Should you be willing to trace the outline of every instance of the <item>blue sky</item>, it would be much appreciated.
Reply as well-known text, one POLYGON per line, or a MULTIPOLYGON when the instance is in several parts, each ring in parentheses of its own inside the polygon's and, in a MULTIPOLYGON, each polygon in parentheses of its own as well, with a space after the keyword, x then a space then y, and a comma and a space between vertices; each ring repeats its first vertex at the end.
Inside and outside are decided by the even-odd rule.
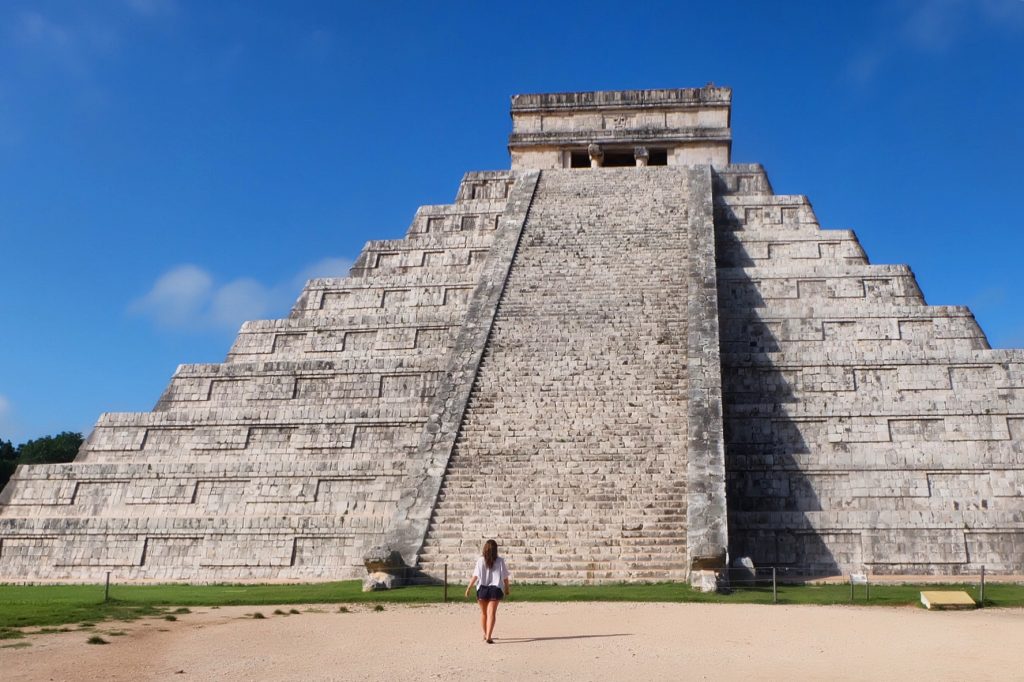
POLYGON ((367 239, 401 237, 419 204, 451 202, 464 171, 507 168, 508 96, 520 92, 700 86, 709 81, 733 87, 734 161, 764 163, 777 192, 808 194, 824 227, 854 228, 875 263, 910 263, 931 304, 970 304, 995 347, 1024 346, 1024 278, 1019 277, 1024 228, 1024 3, 1020 0, 936 0, 613 3, 389 3, 112 0, 33 2, 4 1, 0 15, 0 438, 20 441, 66 429, 88 431, 100 412, 150 410, 178 363, 222 360, 242 319, 284 315, 307 276, 342 274, 367 239))

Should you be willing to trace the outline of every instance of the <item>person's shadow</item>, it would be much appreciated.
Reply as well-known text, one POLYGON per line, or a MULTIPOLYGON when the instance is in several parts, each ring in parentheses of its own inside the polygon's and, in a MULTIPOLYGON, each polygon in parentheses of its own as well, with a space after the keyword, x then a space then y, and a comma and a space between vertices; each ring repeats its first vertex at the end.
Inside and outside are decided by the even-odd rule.
POLYGON ((575 635, 543 637, 524 637, 518 638, 514 637, 508 638, 494 638, 496 644, 515 643, 527 643, 549 641, 596 638, 617 637, 624 637, 633 636, 633 633, 615 633, 613 634, 575 635))

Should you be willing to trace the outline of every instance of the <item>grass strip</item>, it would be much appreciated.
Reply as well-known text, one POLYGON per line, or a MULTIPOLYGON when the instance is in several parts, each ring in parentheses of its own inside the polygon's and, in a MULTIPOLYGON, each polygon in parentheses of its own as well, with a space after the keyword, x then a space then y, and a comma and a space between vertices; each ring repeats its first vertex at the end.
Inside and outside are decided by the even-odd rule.
MULTIPOLYGON (((410 604, 439 603, 443 597, 441 586, 413 586, 384 591, 363 593, 360 580, 325 583, 253 585, 112 585, 110 602, 103 602, 103 585, 0 585, 0 632, 18 628, 165 616, 171 607, 180 607, 176 613, 186 613, 183 607, 247 605, 330 604, 410 604)), ((772 604, 771 586, 737 590, 727 594, 696 592, 683 583, 657 584, 618 584, 593 586, 513 585, 512 601, 545 602, 684 602, 754 604, 772 604)), ((856 605, 897 606, 918 604, 921 589, 964 589, 977 600, 977 585, 871 585, 871 600, 865 601, 862 587, 857 587, 856 605)), ((849 585, 779 585, 778 604, 830 605, 850 603, 849 585)), ((986 586, 986 606, 1024 607, 1024 585, 990 584, 986 586)), ((449 601, 463 601, 464 586, 449 585, 449 601)))

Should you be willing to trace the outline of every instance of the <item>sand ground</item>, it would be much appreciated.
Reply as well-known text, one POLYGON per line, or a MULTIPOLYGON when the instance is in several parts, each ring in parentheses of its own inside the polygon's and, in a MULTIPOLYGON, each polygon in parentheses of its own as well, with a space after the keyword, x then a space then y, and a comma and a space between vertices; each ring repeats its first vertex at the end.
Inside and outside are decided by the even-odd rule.
POLYGON ((87 631, 31 636, 29 648, 0 648, 0 677, 7 682, 19 680, 455 680, 496 677, 502 680, 772 680, 892 680, 1024 680, 1024 609, 993 609, 965 612, 930 612, 914 608, 608 603, 543 604, 510 602, 501 606, 494 645, 481 642, 477 606, 472 603, 419 606, 388 605, 379 613, 366 606, 352 606, 347 614, 330 605, 300 606, 298 615, 272 615, 275 606, 202 608, 171 623, 160 619, 101 624, 95 629, 111 643, 105 646, 86 644, 87 631), (258 610, 268 617, 260 621, 248 615, 258 610), (111 630, 126 632, 123 636, 106 636, 111 630))

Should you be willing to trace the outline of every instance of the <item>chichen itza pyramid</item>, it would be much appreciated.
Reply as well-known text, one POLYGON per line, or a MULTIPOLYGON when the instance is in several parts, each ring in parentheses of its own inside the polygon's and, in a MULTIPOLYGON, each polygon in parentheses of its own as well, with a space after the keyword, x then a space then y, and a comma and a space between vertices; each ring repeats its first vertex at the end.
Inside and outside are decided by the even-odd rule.
POLYGON ((775 194, 760 165, 731 163, 730 88, 694 89, 519 95, 512 98, 511 170, 467 173, 452 204, 420 207, 404 239, 368 242, 348 277, 310 280, 287 319, 247 322, 223 363, 181 365, 151 413, 103 414, 73 464, 21 467, 0 496, 0 580, 101 580, 108 570, 119 580, 193 581, 320 580, 361 577, 367 549, 386 543, 428 578, 445 564, 468 571, 484 537, 498 537, 519 581, 577 582, 683 580, 739 556, 816 575, 855 571, 953 575, 979 571, 1024 574, 1024 351, 991 349, 967 307, 927 306, 909 267, 870 264, 852 230, 821 230, 807 197, 775 194))

